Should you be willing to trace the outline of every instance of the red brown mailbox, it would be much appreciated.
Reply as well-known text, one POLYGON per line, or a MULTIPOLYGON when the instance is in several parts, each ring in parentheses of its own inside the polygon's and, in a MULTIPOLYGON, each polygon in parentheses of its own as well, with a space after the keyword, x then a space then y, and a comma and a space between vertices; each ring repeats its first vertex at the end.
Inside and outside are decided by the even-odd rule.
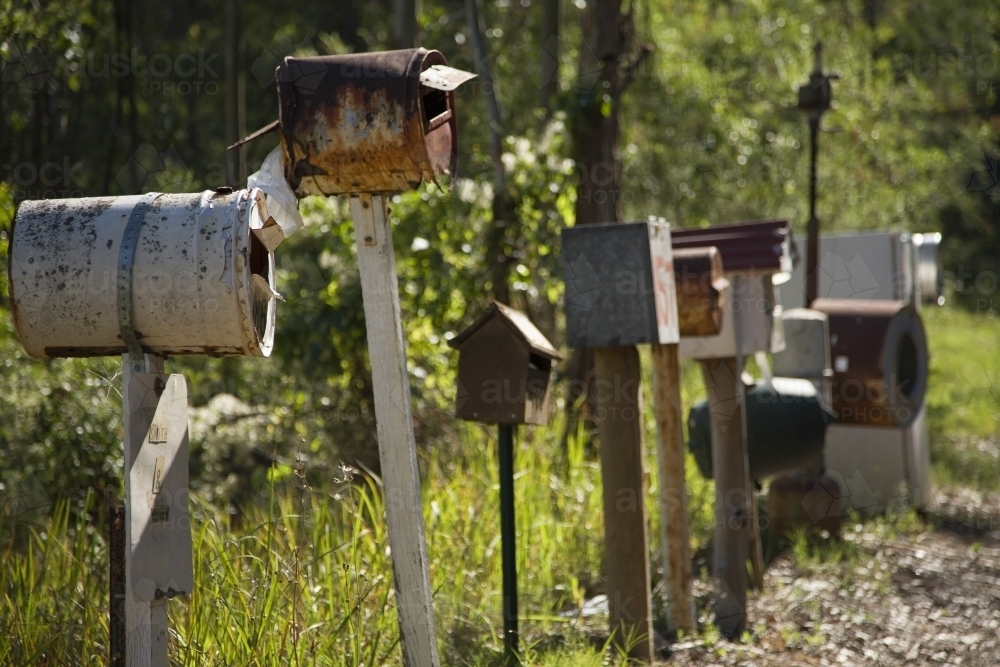
POLYGON ((510 424, 542 424, 548 420, 552 362, 562 358, 547 339, 523 313, 495 301, 473 324, 450 341, 448 345, 459 350, 458 392, 456 418, 474 421, 510 424))
POLYGON ((397 192, 411 190, 426 180, 453 173, 457 154, 457 132, 453 90, 475 75, 448 67, 441 52, 419 48, 384 52, 307 58, 288 57, 275 71, 278 85, 280 138, 286 179, 298 196, 397 192))

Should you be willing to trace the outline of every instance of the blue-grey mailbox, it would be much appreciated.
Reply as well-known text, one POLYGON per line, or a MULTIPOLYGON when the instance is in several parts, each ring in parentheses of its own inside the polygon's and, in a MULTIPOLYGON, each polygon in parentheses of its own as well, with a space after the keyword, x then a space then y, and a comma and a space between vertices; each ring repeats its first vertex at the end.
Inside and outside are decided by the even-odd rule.
POLYGON ((563 229, 562 234, 568 347, 585 347, 629 346, 646 343, 678 343, 679 337, 676 295, 669 224, 659 219, 642 222, 584 225, 563 229))

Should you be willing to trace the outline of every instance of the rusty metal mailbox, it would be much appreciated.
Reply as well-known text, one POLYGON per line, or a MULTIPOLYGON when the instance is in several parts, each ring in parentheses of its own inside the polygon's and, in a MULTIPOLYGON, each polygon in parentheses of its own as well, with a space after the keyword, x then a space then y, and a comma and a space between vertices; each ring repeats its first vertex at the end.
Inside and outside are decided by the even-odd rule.
POLYGON ((548 420, 552 363, 562 358, 549 341, 523 313, 494 301, 489 308, 469 327, 449 341, 450 346, 459 350, 458 388, 456 417, 465 420, 504 424, 542 424, 548 420))
POLYGON ((424 180, 435 180, 438 175, 453 173, 457 154, 457 131, 453 90, 476 75, 448 67, 441 52, 421 48, 383 52, 307 58, 288 57, 277 70, 280 142, 284 160, 285 177, 297 196, 400 192, 413 189, 424 180))
POLYGON ((677 249, 672 252, 676 286, 679 330, 681 336, 711 336, 719 333, 723 322, 724 304, 723 290, 730 284, 724 276, 721 254, 715 246, 677 249))

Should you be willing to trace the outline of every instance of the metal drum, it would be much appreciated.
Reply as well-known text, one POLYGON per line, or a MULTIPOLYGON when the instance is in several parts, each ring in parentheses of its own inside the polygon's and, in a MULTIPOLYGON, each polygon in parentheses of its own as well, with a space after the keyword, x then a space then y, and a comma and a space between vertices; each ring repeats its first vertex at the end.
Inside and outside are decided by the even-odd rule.
MULTIPOLYGON (((757 480, 783 472, 817 467, 822 455, 826 430, 835 418, 823 405, 814 385, 806 379, 774 377, 771 382, 761 381, 745 390, 749 473, 751 479, 757 480)), ((710 407, 706 400, 700 400, 690 409, 688 420, 689 441, 687 446, 693 454, 701 472, 707 478, 712 478, 712 459, 710 407)))
POLYGON ((126 353, 132 333, 145 353, 223 356, 269 356, 273 344, 275 312, 275 264, 268 232, 276 225, 268 213, 260 190, 220 190, 191 194, 157 194, 22 202, 16 214, 9 249, 9 283, 14 324, 25 350, 33 357, 86 357, 126 353))

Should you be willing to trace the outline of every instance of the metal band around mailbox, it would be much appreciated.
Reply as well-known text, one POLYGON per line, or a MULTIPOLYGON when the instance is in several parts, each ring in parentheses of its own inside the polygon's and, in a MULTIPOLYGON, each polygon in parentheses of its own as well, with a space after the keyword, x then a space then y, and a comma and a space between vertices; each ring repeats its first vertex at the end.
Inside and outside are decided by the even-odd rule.
POLYGON ((127 349, 133 367, 142 363, 143 353, 134 329, 132 299, 132 285, 133 267, 139 236, 148 207, 163 193, 152 192, 143 195, 133 208, 127 221, 120 247, 117 276, 117 306, 120 335, 127 349))

